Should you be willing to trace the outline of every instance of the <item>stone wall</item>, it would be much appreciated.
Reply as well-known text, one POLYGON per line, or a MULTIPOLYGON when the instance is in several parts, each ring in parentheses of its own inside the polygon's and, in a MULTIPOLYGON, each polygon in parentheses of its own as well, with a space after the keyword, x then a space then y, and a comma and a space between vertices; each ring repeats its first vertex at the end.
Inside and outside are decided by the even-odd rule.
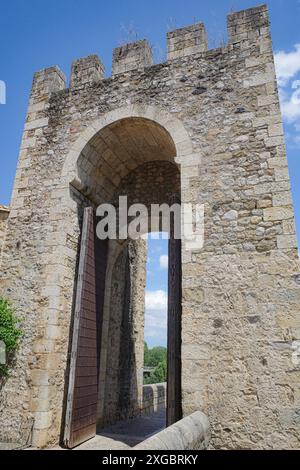
POLYGON ((212 424, 212 448, 299 448, 299 366, 292 361, 295 342, 300 338, 299 311, 300 292, 298 255, 289 179, 267 12, 266 6, 229 15, 228 21, 229 42, 225 47, 207 51, 191 30, 173 35, 178 39, 168 46, 170 53, 176 41, 176 57, 152 66, 145 42, 130 48, 130 69, 117 70, 117 61, 122 54, 114 56, 113 76, 103 80, 98 58, 81 60, 73 70, 70 87, 66 89, 64 74, 56 67, 44 70, 35 75, 23 137, 2 260, 0 294, 9 297, 18 312, 24 316, 24 336, 14 372, 0 392, 0 426, 3 434, 16 441, 23 418, 34 418, 33 444, 37 447, 58 442, 61 426, 69 336, 80 227, 80 198, 90 204, 111 200, 121 180, 143 163, 160 159, 173 163, 175 159, 180 169, 182 202, 205 204, 205 244, 202 250, 192 249, 188 242, 183 242, 182 387, 184 416, 201 408, 209 417, 212 424), (199 42, 199 50, 193 48, 199 42))
POLYGON ((110 424, 122 419, 127 419, 139 414, 142 400, 142 394, 144 351, 144 324, 146 269, 146 260, 147 252, 145 240, 138 240, 129 242, 122 250, 113 266, 111 285, 108 289, 110 293, 110 301, 107 313, 108 317, 108 329, 103 334, 101 353, 106 355, 106 361, 102 363, 101 386, 104 390, 98 400, 102 405, 98 417, 99 425, 110 424))
MULTIPOLYGON (((0 204, 0 261, 1 259, 1 255, 2 247, 4 243, 5 238, 7 221, 9 214, 9 208, 5 206, 1 206, 0 204)), ((1 265, 1 260, 0 263, 1 265)))
POLYGON ((203 52, 207 51, 208 47, 208 41, 206 32, 205 27, 203 23, 199 23, 191 26, 175 30, 167 34, 168 46, 168 59, 172 60, 181 57, 191 55, 196 53, 203 52))
POLYGON ((176 165, 173 163, 165 161, 155 161, 140 165, 137 169, 132 171, 121 181, 117 191, 116 199, 114 197, 114 204, 118 205, 118 197, 126 195, 128 199, 128 205, 139 203, 145 205, 150 210, 150 205, 155 204, 160 205, 165 201, 169 201, 174 194, 179 196, 180 192, 180 174, 176 165))
POLYGON ((146 415, 166 408, 167 384, 165 383, 160 383, 156 384, 149 384, 143 386, 143 394, 141 412, 142 415, 146 415))
POLYGON ((211 430, 209 421, 206 415, 198 411, 186 417, 174 424, 147 439, 133 448, 136 450, 204 450, 208 448, 210 440, 210 432, 211 430))

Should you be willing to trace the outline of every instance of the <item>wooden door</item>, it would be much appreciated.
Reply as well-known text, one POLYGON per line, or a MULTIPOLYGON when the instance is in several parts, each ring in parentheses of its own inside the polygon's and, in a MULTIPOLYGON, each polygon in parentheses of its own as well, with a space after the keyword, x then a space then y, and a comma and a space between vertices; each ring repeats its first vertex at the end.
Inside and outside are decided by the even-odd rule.
POLYGON ((72 448, 95 436, 96 432, 97 408, 100 350, 100 342, 102 326, 105 280, 107 257, 107 241, 99 240, 96 236, 95 216, 92 207, 87 207, 84 212, 76 294, 70 367, 65 426, 64 443, 68 448, 72 448))
MULTIPOLYGON (((174 216, 171 212, 171 226, 169 242, 168 292, 168 356, 167 395, 167 425, 169 426, 182 418, 181 397, 181 326, 182 304, 182 277, 181 254, 181 239, 174 239, 174 216)), ((174 197, 171 203, 180 202, 174 197)))

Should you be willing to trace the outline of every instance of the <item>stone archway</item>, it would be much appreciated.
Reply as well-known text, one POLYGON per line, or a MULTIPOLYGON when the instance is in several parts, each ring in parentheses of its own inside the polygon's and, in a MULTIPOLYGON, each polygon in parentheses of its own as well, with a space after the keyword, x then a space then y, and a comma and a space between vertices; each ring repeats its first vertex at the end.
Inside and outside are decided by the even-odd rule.
POLYGON ((153 105, 135 104, 108 112, 88 126, 75 141, 65 160, 62 171, 62 181, 68 183, 78 180, 77 163, 80 154, 93 137, 101 130, 113 123, 128 118, 138 118, 147 119, 158 124, 167 131, 173 141, 176 151, 174 158, 188 157, 193 155, 193 146, 188 133, 180 120, 167 111, 153 105))
MULTIPOLYGON (((123 109, 110 113, 92 125, 77 141, 66 159, 62 174, 62 181, 65 185, 66 196, 75 202, 78 215, 80 220, 84 207, 88 205, 95 208, 98 204, 110 202, 116 204, 115 198, 121 194, 129 195, 129 203, 142 203, 149 207, 153 203, 162 204, 170 201, 171 196, 180 198, 180 174, 175 160, 179 154, 182 158, 190 156, 192 147, 188 135, 179 121, 163 111, 150 107, 137 106, 123 109)), ((103 309, 103 320, 98 408, 98 422, 105 422, 108 418, 104 415, 103 410, 108 408, 105 391, 110 387, 106 384, 107 356, 107 330, 112 309, 111 304, 111 279, 113 262, 110 258, 115 259, 119 248, 117 243, 112 243, 109 249, 108 269, 105 284, 105 297, 103 309)), ((134 359, 133 364, 140 364, 142 360, 141 357, 134 359)), ((138 349, 141 356, 142 349, 137 347, 132 353, 136 354, 138 349)), ((137 410, 132 410, 132 404, 128 416, 137 410)), ((137 392, 137 403, 140 396, 137 392)))

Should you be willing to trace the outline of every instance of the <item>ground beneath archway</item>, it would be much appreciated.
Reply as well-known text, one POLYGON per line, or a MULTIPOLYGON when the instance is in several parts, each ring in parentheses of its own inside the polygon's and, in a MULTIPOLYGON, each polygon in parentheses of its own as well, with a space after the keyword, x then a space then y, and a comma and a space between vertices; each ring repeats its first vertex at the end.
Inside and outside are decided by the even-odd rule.
POLYGON ((101 429, 94 438, 82 444, 73 450, 110 450, 127 449, 133 447, 153 435, 165 428, 166 424, 166 410, 163 409, 145 416, 140 416, 131 420, 123 421, 101 429))

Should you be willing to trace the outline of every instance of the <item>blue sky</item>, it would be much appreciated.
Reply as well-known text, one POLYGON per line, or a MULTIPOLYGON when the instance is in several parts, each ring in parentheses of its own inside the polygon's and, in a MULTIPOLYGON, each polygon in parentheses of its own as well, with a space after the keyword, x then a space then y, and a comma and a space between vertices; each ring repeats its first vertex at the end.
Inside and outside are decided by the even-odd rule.
MULTIPOLYGON (((7 89, 7 105, 0 105, 0 149, 1 161, 0 184, 0 204, 8 204, 10 199, 18 153, 33 73, 37 70, 57 64, 68 76, 73 59, 95 53, 99 55, 106 68, 106 76, 110 74, 113 48, 125 41, 146 38, 150 41, 154 49, 156 61, 163 61, 165 56, 167 30, 190 24, 196 21, 203 21, 208 31, 211 48, 217 47, 226 37, 226 14, 263 3, 252 0, 211 0, 206 2, 197 0, 148 0, 111 0, 110 2, 98 0, 3 0, 1 4, 0 55, 0 80, 5 81, 7 89)), ((296 218, 298 237, 300 233, 300 35, 300 0, 271 0, 267 2, 269 6, 272 25, 272 34, 277 66, 285 124, 289 165, 296 218)), ((160 257, 167 254, 166 242, 152 241, 150 245, 150 257, 147 289, 151 292, 166 291, 166 270, 160 267, 160 257), (161 247, 161 254, 151 255, 151 250, 159 249, 155 246, 161 247), (152 276, 151 271, 157 274, 152 276)), ((156 294, 156 300, 160 295, 161 306, 165 304, 163 294, 156 294)), ((156 342, 149 337, 149 343, 156 342)))
POLYGON ((150 234, 148 238, 147 278, 146 293, 145 337, 149 347, 160 345, 166 346, 167 334, 167 295, 168 273, 168 240, 162 238, 161 233, 159 239, 152 239, 150 234))

